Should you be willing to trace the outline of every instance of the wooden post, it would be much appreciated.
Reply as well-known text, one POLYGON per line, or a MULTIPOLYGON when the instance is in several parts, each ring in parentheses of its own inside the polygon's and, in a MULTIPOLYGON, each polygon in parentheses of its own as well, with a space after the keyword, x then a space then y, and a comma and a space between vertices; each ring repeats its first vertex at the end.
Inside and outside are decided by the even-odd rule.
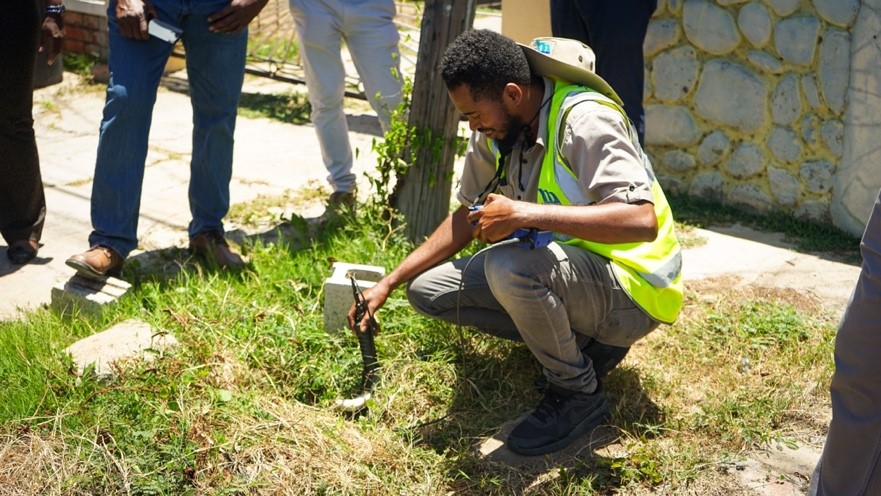
POLYGON ((425 0, 416 70, 408 124, 416 129, 418 145, 411 145, 413 165, 403 177, 396 206, 403 215, 406 222, 405 235, 412 241, 419 242, 432 232, 449 213, 458 124, 458 118, 438 69, 445 49, 457 36, 472 26, 475 10, 475 0, 425 0))

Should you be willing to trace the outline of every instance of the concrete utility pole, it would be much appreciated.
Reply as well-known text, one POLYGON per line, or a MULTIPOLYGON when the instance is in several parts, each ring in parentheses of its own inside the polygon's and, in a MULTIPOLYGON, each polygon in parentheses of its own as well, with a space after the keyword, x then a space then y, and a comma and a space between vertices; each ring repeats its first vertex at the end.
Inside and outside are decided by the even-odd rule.
POLYGON ((458 119, 438 69, 444 50, 459 34, 472 27, 475 11, 475 0, 425 0, 416 70, 409 116, 409 125, 416 128, 418 146, 411 145, 413 165, 405 174, 396 207, 403 215, 407 223, 405 232, 410 241, 419 242, 432 232, 449 213, 458 119))

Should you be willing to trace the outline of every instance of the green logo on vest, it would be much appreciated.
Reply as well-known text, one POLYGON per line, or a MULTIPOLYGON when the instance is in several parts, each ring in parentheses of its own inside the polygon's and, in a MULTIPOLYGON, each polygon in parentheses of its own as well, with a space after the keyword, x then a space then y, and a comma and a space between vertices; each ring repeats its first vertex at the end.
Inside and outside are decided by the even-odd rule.
POLYGON ((561 204, 559 197, 554 193, 550 191, 543 189, 539 188, 538 192, 541 197, 541 203, 548 204, 561 204))

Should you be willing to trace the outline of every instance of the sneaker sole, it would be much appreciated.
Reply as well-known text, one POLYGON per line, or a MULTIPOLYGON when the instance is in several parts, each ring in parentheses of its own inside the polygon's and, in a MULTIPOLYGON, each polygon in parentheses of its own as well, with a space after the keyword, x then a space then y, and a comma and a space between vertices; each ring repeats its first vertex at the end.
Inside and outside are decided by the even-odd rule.
POLYGON ((519 448, 509 440, 507 444, 509 449, 515 453, 527 456, 534 456, 552 453, 560 450, 566 447, 586 433, 589 430, 600 425, 610 411, 608 403, 604 402, 601 407, 594 411, 578 424, 569 435, 551 444, 534 448, 519 448))

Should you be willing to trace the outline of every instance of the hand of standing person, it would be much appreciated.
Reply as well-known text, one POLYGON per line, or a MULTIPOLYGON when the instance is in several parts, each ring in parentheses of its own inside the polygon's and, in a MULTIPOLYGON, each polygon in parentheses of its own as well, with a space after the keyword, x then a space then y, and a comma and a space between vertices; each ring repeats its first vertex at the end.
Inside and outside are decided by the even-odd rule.
POLYGON ((148 23, 150 19, 158 17, 155 7, 148 0, 116 0, 115 12, 120 32, 123 37, 140 40, 149 40, 148 23))
POLYGON ((232 0, 228 6, 212 15, 207 18, 211 24, 209 29, 213 32, 233 34, 245 29, 253 18, 257 16, 269 0, 232 0))
MULTIPOLYGON (((42 25, 39 50, 39 53, 48 52, 47 59, 47 64, 51 65, 57 57, 62 51, 64 35, 63 26, 64 28, 63 14, 59 12, 50 12, 47 13, 42 25)), ((48 5, 55 5, 57 4, 51 3, 48 5)))

